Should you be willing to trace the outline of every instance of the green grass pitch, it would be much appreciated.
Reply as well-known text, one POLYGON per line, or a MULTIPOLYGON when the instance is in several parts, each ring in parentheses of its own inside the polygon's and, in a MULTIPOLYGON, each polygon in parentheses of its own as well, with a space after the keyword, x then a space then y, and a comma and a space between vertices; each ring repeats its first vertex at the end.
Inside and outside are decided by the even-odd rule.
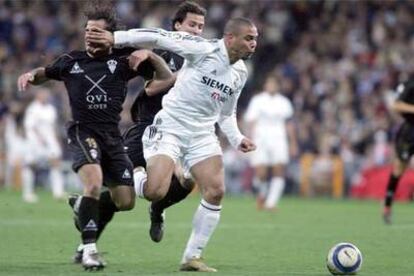
MULTIPOLYGON (((364 260, 360 275, 391 276, 414 275, 414 211, 411 204, 396 203, 394 213, 394 225, 388 226, 383 224, 380 215, 380 202, 367 201, 316 199, 284 198, 281 203, 280 211, 276 213, 256 212, 253 198, 247 197, 228 197, 224 200, 221 221, 204 254, 207 263, 219 270, 218 275, 329 275, 325 265, 326 255, 330 247, 339 242, 348 241, 356 244, 362 252, 364 260)), ((0 275, 77 275, 86 274, 80 266, 72 264, 70 259, 78 242, 78 235, 72 223, 71 212, 66 203, 53 201, 49 194, 41 193, 39 204, 24 204, 16 192, 0 191, 0 275)), ((168 210, 167 215, 166 233, 162 242, 158 244, 151 242, 148 235, 147 201, 138 200, 135 210, 117 214, 99 241, 98 246, 108 264, 105 270, 97 273, 103 275, 195 275, 199 273, 178 272, 178 265, 190 231, 192 216, 199 201, 199 196, 192 196, 184 202, 168 210)))

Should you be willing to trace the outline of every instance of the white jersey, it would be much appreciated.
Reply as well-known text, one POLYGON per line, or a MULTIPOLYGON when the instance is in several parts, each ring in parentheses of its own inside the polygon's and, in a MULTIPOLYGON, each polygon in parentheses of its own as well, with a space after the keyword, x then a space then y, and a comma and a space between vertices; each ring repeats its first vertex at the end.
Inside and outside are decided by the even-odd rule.
POLYGON ((286 125, 286 121, 293 116, 293 108, 289 99, 279 93, 272 95, 266 92, 262 92, 254 96, 250 102, 244 119, 248 122, 255 122, 253 134, 254 139, 262 139, 262 137, 271 137, 272 140, 277 139, 287 139, 286 125))
POLYGON ((50 103, 43 104, 37 101, 33 101, 26 110, 24 120, 24 127, 28 144, 31 152, 28 162, 34 162, 37 160, 45 158, 58 158, 62 155, 61 150, 57 137, 56 132, 57 112, 55 107, 50 103))
POLYGON ((251 153, 251 164, 254 166, 262 165, 271 166, 278 164, 287 164, 289 161, 289 157, 288 140, 286 128, 286 120, 290 118, 293 114, 293 108, 289 100, 281 94, 272 95, 266 92, 263 92, 253 97, 249 104, 245 117, 245 121, 249 123, 254 123, 252 136, 257 143, 257 150, 251 153))
POLYGON ((196 133, 214 132, 214 123, 218 122, 223 131, 233 146, 239 145, 243 137, 238 128, 235 116, 237 101, 247 79, 247 69, 242 59, 231 65, 229 61, 229 57, 223 40, 208 40, 181 32, 168 32, 161 29, 133 29, 128 31, 117 31, 114 35, 115 47, 123 47, 128 46, 137 47, 150 46, 172 51, 186 59, 183 66, 179 72, 174 86, 163 99, 163 111, 190 131, 196 133))
POLYGON ((57 112, 55 107, 49 103, 43 104, 37 101, 33 101, 28 107, 25 114, 24 121, 24 125, 27 138, 31 141, 35 141, 40 144, 44 143, 48 143, 49 139, 55 139, 56 134, 55 131, 57 116, 57 112))

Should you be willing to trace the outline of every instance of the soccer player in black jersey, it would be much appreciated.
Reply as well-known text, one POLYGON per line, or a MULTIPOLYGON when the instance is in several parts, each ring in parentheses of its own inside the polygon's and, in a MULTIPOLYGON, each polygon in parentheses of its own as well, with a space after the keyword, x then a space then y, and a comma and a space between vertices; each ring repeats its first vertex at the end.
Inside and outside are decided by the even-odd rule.
MULTIPOLYGON (((125 142, 128 149, 128 154, 133 163, 134 167, 145 167, 146 163, 143 155, 142 142, 142 138, 145 128, 152 124, 155 114, 162 108, 161 104, 162 98, 174 84, 175 78, 171 78, 167 80, 154 80, 148 83, 139 93, 131 109, 131 116, 135 124, 124 134, 125 142)), ((164 210, 170 206, 179 202, 188 196, 194 187, 194 183, 190 175, 184 174, 180 166, 177 166, 168 191, 165 197, 161 200, 152 203, 150 207, 150 214, 151 224, 149 233, 151 238, 154 242, 160 242, 163 236, 164 218, 164 210)), ((182 3, 178 8, 172 20, 172 29, 175 31, 183 31, 198 36, 203 32, 206 10, 194 2, 187 1, 182 3)), ((164 50, 156 50, 156 53, 163 57, 173 72, 177 72, 183 65, 184 59, 175 53, 164 50)))
POLYGON ((393 162, 393 167, 392 172, 388 181, 384 204, 383 211, 383 219, 386 224, 390 224, 392 212, 391 211, 394 195, 399 183, 400 178, 407 167, 414 152, 414 79, 411 79, 404 83, 400 84, 397 88, 398 97, 393 106, 394 111, 399 112, 404 119, 403 123, 399 128, 395 138, 395 147, 396 157, 393 162))
MULTIPOLYGON (((164 60, 149 50, 142 50, 130 56, 131 50, 119 51, 111 48, 97 47, 85 40, 86 51, 74 51, 60 56, 53 64, 35 69, 20 76, 18 82, 19 90, 25 90, 28 84, 40 84, 50 79, 63 81, 68 91, 73 120, 68 127, 68 141, 70 151, 74 158, 73 167, 74 171, 78 173, 84 186, 83 195, 73 202, 74 211, 78 218, 77 223, 82 238, 81 261, 85 269, 92 270, 102 269, 106 264, 99 255, 96 246, 96 242, 99 236, 116 211, 130 210, 134 207, 135 199, 135 194, 133 186, 133 166, 125 150, 123 141, 118 126, 123 103, 127 93, 127 82, 136 76, 142 76, 147 79, 151 79, 155 73, 156 78, 161 79, 171 78, 172 74, 164 60), (102 183, 110 190, 101 193, 102 183), (140 65, 136 69, 137 63, 133 56, 140 58, 140 65)), ((103 28, 112 32, 116 30, 116 22, 111 8, 101 4, 86 12, 87 20, 85 35, 94 27, 103 28)))

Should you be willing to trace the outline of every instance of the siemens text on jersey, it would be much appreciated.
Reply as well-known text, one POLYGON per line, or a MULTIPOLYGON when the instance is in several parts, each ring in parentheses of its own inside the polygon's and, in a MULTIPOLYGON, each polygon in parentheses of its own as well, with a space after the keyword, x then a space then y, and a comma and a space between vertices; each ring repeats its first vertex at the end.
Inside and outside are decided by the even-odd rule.
POLYGON ((201 82, 201 83, 206 84, 206 85, 212 87, 210 88, 215 88, 226 94, 230 95, 230 96, 234 94, 234 92, 232 88, 225 84, 213 79, 206 76, 203 76, 201 82))

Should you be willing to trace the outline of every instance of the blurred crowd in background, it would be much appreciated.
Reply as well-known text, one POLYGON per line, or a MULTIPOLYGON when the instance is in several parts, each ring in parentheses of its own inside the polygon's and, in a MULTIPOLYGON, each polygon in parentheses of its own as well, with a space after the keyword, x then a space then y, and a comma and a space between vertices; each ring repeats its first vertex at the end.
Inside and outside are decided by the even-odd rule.
MULTIPOLYGON (((358 181, 358 177, 364 168, 389 164, 392 154, 391 137, 401 119, 390 111, 389 104, 393 99, 394 89, 399 82, 408 78, 414 70, 414 1, 271 1, 229 0, 224 1, 196 1, 207 8, 206 27, 203 36, 208 38, 221 37, 225 20, 235 16, 244 16, 253 20, 257 25, 260 35, 256 54, 247 63, 250 73, 248 82, 239 101, 238 116, 243 127, 243 114, 252 95, 262 90, 265 77, 270 74, 278 75, 281 80, 281 92, 291 100, 295 110, 294 121, 297 133, 299 152, 288 167, 289 191, 296 192, 300 191, 302 157, 312 155, 309 171, 310 182, 316 186, 330 185, 334 161, 339 159, 343 165, 343 182, 346 188, 358 181)), ((5 185, 5 173, 7 148, 4 139, 6 119, 17 121, 18 125, 28 104, 33 98, 31 91, 17 93, 16 82, 18 75, 35 67, 48 64, 61 53, 76 49, 83 49, 84 6, 87 1, 14 1, 0 0, 0 132, 2 136, 0 146, 0 186, 5 185)), ((157 27, 169 29, 173 11, 181 1, 120 1, 115 1, 117 14, 124 28, 157 27)), ((225 153, 229 191, 240 192, 250 188, 248 181, 250 172, 247 160, 229 148, 225 153)), ((71 119, 66 92, 62 84, 51 81, 52 103, 57 107, 59 119, 58 131, 65 148, 65 132, 64 123, 71 119)), ((132 81, 120 126, 124 129, 131 124, 128 110, 142 82, 132 81)))

